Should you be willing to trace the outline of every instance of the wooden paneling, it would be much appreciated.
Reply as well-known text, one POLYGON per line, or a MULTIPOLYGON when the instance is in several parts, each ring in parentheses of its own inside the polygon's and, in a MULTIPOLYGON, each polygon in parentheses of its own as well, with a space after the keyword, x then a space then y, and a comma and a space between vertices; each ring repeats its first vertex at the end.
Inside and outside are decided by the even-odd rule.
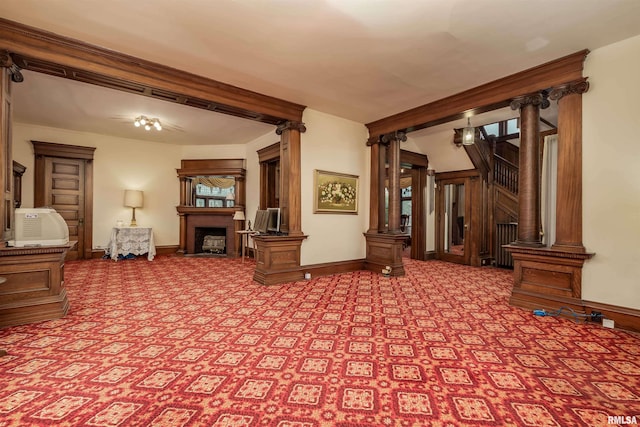
POLYGON ((506 249, 511 252, 514 262, 514 286, 512 292, 511 303, 529 308, 537 303, 542 308, 559 309, 558 303, 565 303, 580 307, 582 267, 585 260, 590 258, 593 254, 579 254, 545 248, 529 248, 516 245, 508 245, 506 249))
POLYGON ((256 252, 256 268, 254 274, 254 280, 262 284, 267 285, 290 281, 300 280, 304 278, 304 274, 300 267, 300 253, 302 241, 308 236, 281 236, 257 235, 252 237, 257 249, 256 252))
POLYGON ((64 260, 67 250, 74 246, 76 242, 71 242, 67 245, 35 248, 0 248, 0 276, 7 280, 0 284, 0 327, 15 325, 53 319, 63 317, 67 312, 69 305, 64 284, 64 260))
POLYGON ((403 244, 407 235, 400 234, 372 233, 365 233, 366 245, 366 254, 365 269, 381 274, 382 269, 388 266, 392 268, 391 276, 403 276, 405 272, 402 259, 403 244))

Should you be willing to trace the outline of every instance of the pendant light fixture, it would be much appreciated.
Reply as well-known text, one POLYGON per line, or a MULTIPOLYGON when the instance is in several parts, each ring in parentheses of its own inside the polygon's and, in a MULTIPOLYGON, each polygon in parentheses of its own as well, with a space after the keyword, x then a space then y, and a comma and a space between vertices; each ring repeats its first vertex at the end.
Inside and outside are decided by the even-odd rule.
POLYGON ((468 116, 467 121, 467 126, 463 128, 462 133, 462 145, 473 145, 475 142, 475 128, 470 125, 470 119, 468 116))

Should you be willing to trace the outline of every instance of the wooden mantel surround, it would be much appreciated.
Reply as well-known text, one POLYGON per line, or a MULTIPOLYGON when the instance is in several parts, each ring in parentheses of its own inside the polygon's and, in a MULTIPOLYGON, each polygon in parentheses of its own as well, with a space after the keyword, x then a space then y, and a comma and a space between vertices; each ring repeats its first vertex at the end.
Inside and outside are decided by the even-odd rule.
POLYGON ((180 242, 178 250, 178 254, 195 254, 195 228, 200 227, 213 227, 226 229, 226 238, 227 256, 237 257, 239 252, 241 239, 237 231, 244 229, 244 221, 236 221, 232 219, 236 211, 244 211, 246 197, 245 178, 246 172, 244 159, 197 159, 193 160, 183 159, 181 163, 181 168, 176 170, 180 183, 180 205, 176 207, 180 220, 180 242), (203 176, 229 176, 235 179, 234 199, 233 207, 196 207, 194 203, 194 190, 193 179, 203 176))
MULTIPOLYGON (((384 207, 381 190, 384 174, 382 169, 385 140, 401 142, 403 134, 435 125, 514 104, 521 112, 525 148, 520 151, 525 153, 519 169, 527 174, 524 192, 521 186, 519 198, 521 213, 518 240, 508 247, 514 258, 514 285, 510 302, 517 306, 554 310, 566 305, 577 311, 586 312, 596 305, 581 299, 581 278, 583 262, 594 255, 586 252, 582 242, 582 94, 588 90, 587 78, 583 76, 583 65, 589 50, 583 50, 573 54, 468 90, 367 124, 370 136, 368 141, 371 151, 371 186, 370 227, 367 233, 367 263, 377 269, 379 264, 375 255, 383 252, 373 243, 382 236, 387 247, 382 257, 390 263, 396 262, 393 238, 381 235, 381 220, 384 207), (558 101, 558 177, 556 227, 556 242, 550 247, 543 247, 540 243, 539 207, 540 200, 538 156, 533 154, 539 144, 537 123, 533 123, 541 105, 547 102, 546 94, 551 101, 558 101)), ((607 306, 606 315, 616 321, 630 323, 627 309, 607 306)), ((394 143, 389 145, 389 169, 393 168, 394 143)), ((394 213, 390 210, 389 217, 390 232, 394 213)), ((635 325, 640 324, 640 319, 635 319, 635 325)))

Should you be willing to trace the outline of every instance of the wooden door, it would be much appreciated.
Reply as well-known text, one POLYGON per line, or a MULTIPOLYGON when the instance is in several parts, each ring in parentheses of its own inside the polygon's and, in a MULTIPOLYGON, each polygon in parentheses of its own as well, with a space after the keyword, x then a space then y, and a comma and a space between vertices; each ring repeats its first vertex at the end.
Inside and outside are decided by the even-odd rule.
POLYGON ((46 206, 54 208, 65 220, 69 228, 69 239, 77 242, 76 246, 67 252, 66 260, 87 259, 91 258, 92 248, 92 217, 93 199, 92 195, 93 179, 93 147, 82 147, 33 141, 35 157, 34 173, 35 177, 34 188, 34 207, 46 206))
POLYGON ((48 157, 45 161, 45 170, 44 205, 55 209, 65 220, 69 229, 69 240, 78 242, 76 246, 68 251, 67 260, 83 259, 84 250, 84 224, 85 212, 84 208, 85 186, 85 160, 48 157))

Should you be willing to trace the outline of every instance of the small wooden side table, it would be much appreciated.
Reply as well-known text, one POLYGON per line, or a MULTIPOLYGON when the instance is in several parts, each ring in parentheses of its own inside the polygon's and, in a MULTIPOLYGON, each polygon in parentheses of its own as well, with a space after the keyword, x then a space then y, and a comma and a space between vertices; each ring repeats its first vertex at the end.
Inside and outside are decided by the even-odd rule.
POLYGON ((248 236, 252 236, 258 233, 252 230, 240 230, 236 232, 242 236, 241 243, 241 251, 242 261, 240 262, 244 263, 245 257, 245 247, 247 246, 248 242, 248 236))

